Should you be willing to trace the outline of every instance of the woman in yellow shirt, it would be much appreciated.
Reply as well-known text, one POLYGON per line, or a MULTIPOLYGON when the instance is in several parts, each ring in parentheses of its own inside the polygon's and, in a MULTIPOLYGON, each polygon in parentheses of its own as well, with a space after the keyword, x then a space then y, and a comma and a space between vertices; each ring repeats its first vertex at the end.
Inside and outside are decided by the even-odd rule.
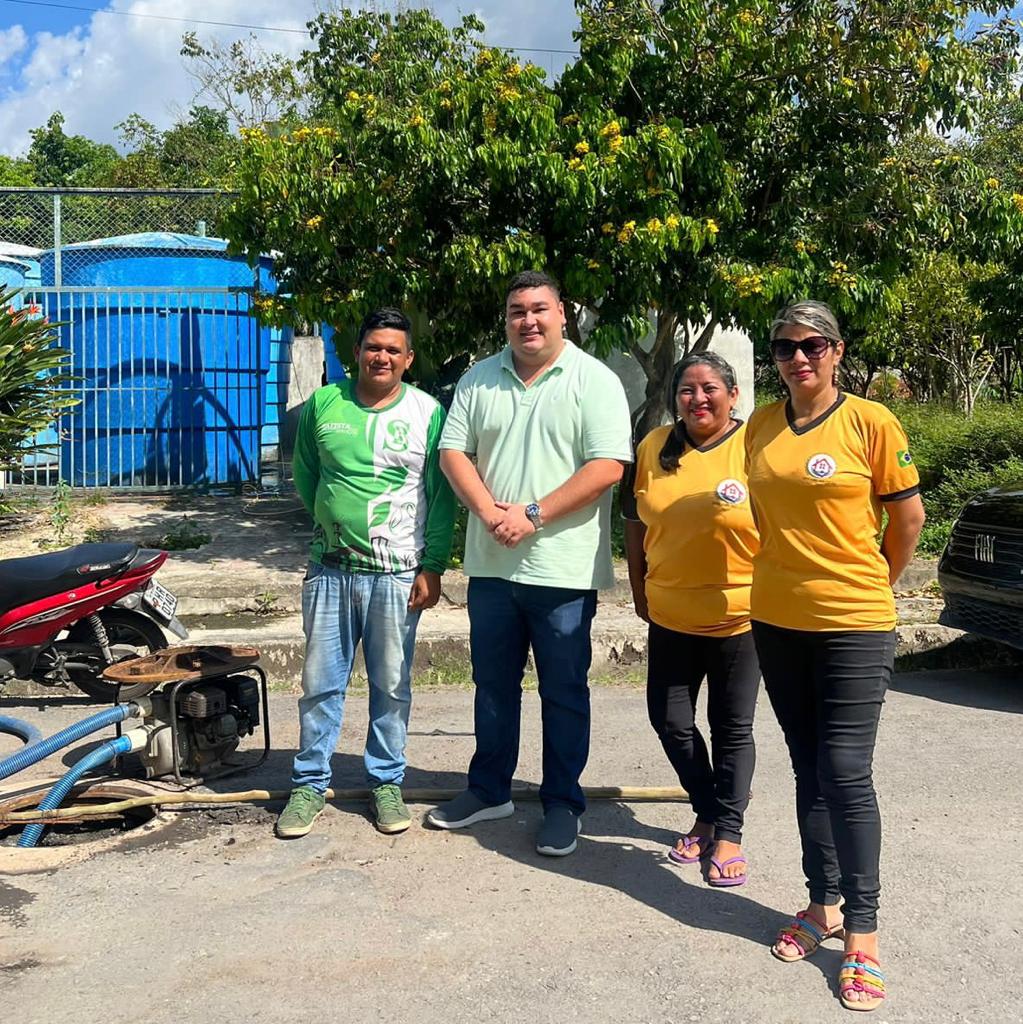
POLYGON ((668 395, 673 424, 653 431, 638 446, 633 489, 623 500, 630 579, 637 613, 649 623, 647 695, 649 718, 680 781, 688 792, 697 819, 668 855, 675 863, 694 864, 706 860, 708 884, 717 887, 739 886, 746 881, 746 861, 741 848, 743 817, 748 803, 755 759, 752 729, 759 677, 749 618, 752 559, 758 545, 745 478, 744 425, 733 416, 738 393, 733 368, 717 354, 707 352, 687 356, 676 367, 668 395), (712 757, 695 722, 697 695, 706 676, 712 757))
POLYGON ((844 932, 846 955, 839 977, 840 1000, 848 1009, 873 1010, 885 998, 884 978, 878 962, 877 920, 881 827, 871 768, 880 710, 893 667, 896 617, 892 585, 912 556, 924 519, 918 476, 905 435, 896 417, 885 406, 840 392, 834 380, 845 347, 835 317, 824 303, 803 300, 782 310, 771 325, 771 351, 789 398, 759 409, 750 417, 746 437, 750 494, 762 544, 754 560, 751 612, 754 636, 767 692, 785 737, 796 777, 796 810, 810 904, 780 934, 771 952, 789 963, 813 954, 823 939, 844 932), (882 509, 887 512, 888 522, 882 536, 882 509))

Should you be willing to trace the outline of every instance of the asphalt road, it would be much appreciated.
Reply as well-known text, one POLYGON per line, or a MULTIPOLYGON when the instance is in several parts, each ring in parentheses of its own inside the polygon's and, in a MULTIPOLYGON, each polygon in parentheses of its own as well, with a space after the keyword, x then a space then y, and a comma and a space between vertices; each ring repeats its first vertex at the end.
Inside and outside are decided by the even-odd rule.
MULTIPOLYGON (((757 726, 759 761, 745 834, 752 877, 746 887, 724 892, 703 885, 698 869, 672 867, 663 854, 690 816, 686 805, 593 803, 576 854, 562 860, 540 858, 532 851, 539 806, 524 802, 512 818, 458 833, 437 833, 417 823, 400 838, 379 836, 357 805, 331 806, 304 840, 280 843, 271 836, 272 815, 261 808, 168 815, 168 825, 43 873, 11 874, 0 880, 0 998, 20 1022, 214 1021, 481 1022, 748 1023, 849 1021, 834 995, 841 945, 831 942, 808 962, 786 966, 769 957, 767 945, 786 916, 803 905, 790 768, 768 704, 762 697, 757 726)), ((916 673, 897 677, 883 716, 875 769, 884 817, 882 948, 892 999, 871 1018, 879 1022, 1010 1022, 1023 1020, 1019 995, 1019 951, 1023 926, 1020 825, 1023 680, 1007 673, 916 673)), ((666 785, 674 782, 648 724, 640 690, 596 689, 592 756, 584 781, 593 785, 666 785)), ((451 690, 419 694, 413 711, 409 785, 460 786, 471 745, 471 693, 451 690)), ((273 697, 274 754, 264 772, 235 780, 230 787, 286 786, 296 729, 293 697, 273 697)), ((334 784, 360 786, 366 700, 351 698, 334 784)), ((86 713, 81 705, 4 700, 4 713, 31 718, 49 733, 86 713)), ((526 694, 520 780, 537 782, 539 715, 536 694, 526 694)))

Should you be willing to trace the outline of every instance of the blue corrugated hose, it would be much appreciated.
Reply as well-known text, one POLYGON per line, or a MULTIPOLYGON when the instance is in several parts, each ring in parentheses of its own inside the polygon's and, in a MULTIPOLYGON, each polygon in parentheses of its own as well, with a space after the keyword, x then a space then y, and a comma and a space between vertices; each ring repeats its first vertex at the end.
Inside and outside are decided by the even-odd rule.
MULTIPOLYGON (((88 771, 105 763, 122 754, 130 752, 132 745, 131 739, 125 735, 106 742, 86 755, 71 768, 54 786, 36 808, 40 811, 56 809, 60 805, 78 780, 88 771)), ((36 845, 44 829, 45 825, 36 823, 27 826, 22 833, 17 844, 19 848, 30 848, 36 845)))
POLYGON ((43 739, 42 734, 36 727, 27 722, 16 718, 0 715, 0 733, 10 734, 20 738, 26 745, 34 745, 43 739))
POLYGON ((130 702, 112 707, 65 728, 47 739, 35 742, 0 762, 0 781, 34 764, 60 749, 104 727, 124 720, 129 717, 138 716, 139 710, 137 704, 130 702))

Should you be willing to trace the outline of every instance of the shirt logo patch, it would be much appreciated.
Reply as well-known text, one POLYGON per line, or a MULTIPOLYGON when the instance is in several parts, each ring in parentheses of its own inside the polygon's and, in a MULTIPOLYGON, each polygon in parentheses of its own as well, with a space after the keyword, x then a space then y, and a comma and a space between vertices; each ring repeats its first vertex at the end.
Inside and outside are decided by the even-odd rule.
POLYGON ((747 499, 747 491, 741 482, 730 478, 722 481, 717 485, 716 492, 717 496, 722 500, 733 505, 737 505, 747 499))
POLYGON ((393 420, 387 424, 386 429, 387 436, 383 444, 384 449, 399 452, 405 452, 409 446, 410 423, 402 420, 393 420))
POLYGON ((832 477, 835 473, 837 469, 836 461, 829 455, 820 453, 811 456, 807 463, 807 471, 810 476, 816 479, 826 479, 832 477))
POLYGON ((913 459, 911 453, 907 450, 897 450, 897 462, 900 467, 907 467, 913 463, 913 459))

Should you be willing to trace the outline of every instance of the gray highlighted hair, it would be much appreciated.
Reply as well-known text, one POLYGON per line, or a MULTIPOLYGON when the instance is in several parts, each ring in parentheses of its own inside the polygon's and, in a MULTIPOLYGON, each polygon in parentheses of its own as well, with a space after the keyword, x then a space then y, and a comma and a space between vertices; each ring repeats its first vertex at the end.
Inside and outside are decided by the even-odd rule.
POLYGON ((815 300, 805 299, 792 303, 779 311, 772 322, 770 329, 770 339, 774 340, 779 329, 787 325, 796 325, 806 327, 816 331, 822 336, 835 343, 843 341, 836 317, 828 304, 815 300))

